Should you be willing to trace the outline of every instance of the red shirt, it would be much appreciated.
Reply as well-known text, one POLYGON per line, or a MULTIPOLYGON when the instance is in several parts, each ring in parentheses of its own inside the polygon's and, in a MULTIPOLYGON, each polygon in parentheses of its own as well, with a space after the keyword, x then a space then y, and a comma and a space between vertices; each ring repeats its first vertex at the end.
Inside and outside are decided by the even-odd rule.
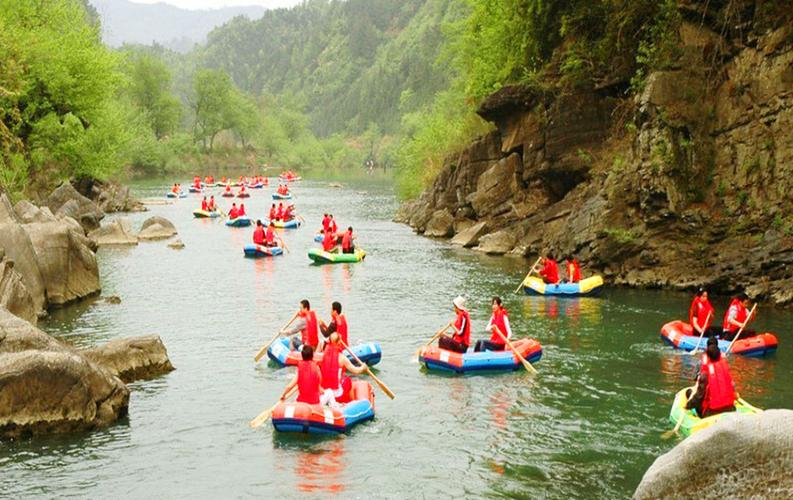
POLYGON ((503 307, 494 313, 491 322, 492 326, 496 326, 501 333, 500 335, 494 331, 492 331, 490 341, 503 346, 505 342, 501 335, 504 337, 508 337, 509 334, 506 325, 505 319, 508 315, 507 311, 503 307))
POLYGON ((321 365, 322 383, 322 388, 335 390, 339 388, 340 384, 340 378, 341 372, 339 364, 339 351, 336 344, 328 343, 325 348, 321 365))
POLYGON ((332 250, 336 245, 337 240, 335 234, 331 233, 332 232, 327 232, 324 237, 322 242, 323 250, 328 251, 332 250))
POLYGON ((302 332, 302 342, 316 348, 318 344, 318 324, 315 313, 316 312, 310 310, 306 313, 301 312, 301 316, 306 320, 306 326, 302 332))
POLYGON ((269 218, 271 221, 276 220, 277 216, 275 207, 271 207, 269 214, 269 218))
POLYGON ((307 361, 301 360, 298 364, 298 379, 297 383, 298 389, 298 393, 297 402, 301 402, 311 404, 319 404, 320 400, 320 387, 322 378, 320 369, 314 361, 307 361))
POLYGON ((228 215, 230 219, 234 219, 238 217, 238 209, 235 207, 231 208, 228 215))
POLYGON ((202 200, 202 204, 201 206, 203 211, 207 211, 208 209, 208 204, 206 200, 202 200))
POLYGON ((348 326, 345 315, 340 314, 335 317, 336 327, 336 331, 339 335, 344 344, 349 347, 348 338, 348 326))
POLYGON ((346 232, 345 232, 342 238, 342 248, 343 250, 347 250, 352 248, 352 233, 348 231, 346 232))
POLYGON ((543 270, 540 271, 540 275, 543 277, 545 282, 551 284, 556 284, 559 282, 558 269, 558 265, 554 260, 546 258, 543 270))
POLYGON ((259 226, 257 226, 254 231, 253 236, 253 243, 259 245, 263 245, 265 241, 265 232, 263 227, 259 226))
MULTIPOLYGON (((694 318, 697 318, 697 324, 703 329, 708 327, 712 321, 715 315, 715 310, 708 300, 695 296, 692 302, 689 313, 689 323, 694 327, 694 318), (710 320, 707 319, 710 314, 710 320)), ((696 331, 692 332, 696 335, 696 331)))
POLYGON ((454 326, 460 333, 456 333, 452 336, 454 340, 468 346, 470 345, 470 314, 466 311, 462 310, 457 313, 457 317, 454 326))
POLYGON ((275 234, 274 230, 270 227, 268 227, 265 234, 266 241, 268 245, 274 243, 275 239, 275 234))

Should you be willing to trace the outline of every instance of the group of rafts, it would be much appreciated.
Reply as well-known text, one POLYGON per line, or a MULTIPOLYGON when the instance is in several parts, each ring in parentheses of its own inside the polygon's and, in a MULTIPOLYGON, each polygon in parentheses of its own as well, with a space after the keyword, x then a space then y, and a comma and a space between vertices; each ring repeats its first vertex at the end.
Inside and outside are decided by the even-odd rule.
MULTIPOLYGON (((453 302, 458 321, 451 322, 435 333, 431 340, 417 351, 418 360, 426 369, 458 374, 520 370, 523 366, 528 372, 537 373, 532 365, 542 357, 542 348, 538 341, 530 338, 515 340, 505 337, 498 325, 503 325, 503 319, 497 320, 498 308, 503 316, 507 314, 499 304, 493 303, 494 314, 487 326, 494 332, 490 342, 483 343, 487 348, 466 349, 460 352, 432 344, 452 327, 457 334, 461 316, 470 321, 463 298, 459 297, 453 302), (489 350, 493 340, 501 344, 501 349, 489 350)), ((250 422, 254 428, 270 419, 275 429, 281 432, 332 434, 345 432, 355 425, 374 418, 375 412, 373 387, 369 383, 358 380, 351 384, 349 402, 334 407, 281 400, 250 422)), ((598 295, 604 285, 600 275, 582 279, 577 263, 568 263, 568 279, 563 282, 559 279, 549 282, 549 268, 555 269, 556 263, 550 259, 540 258, 517 288, 529 295, 556 297, 585 297, 598 295)), ((769 333, 751 334, 751 337, 741 338, 747 324, 754 318, 755 307, 749 312, 742 315, 743 322, 730 341, 719 339, 718 346, 725 356, 732 353, 747 356, 763 356, 775 352, 777 345, 776 337, 769 333)), ((679 428, 685 436, 716 423, 725 413, 702 418, 693 410, 686 409, 691 387, 677 392, 670 414, 670 419, 675 425, 675 433, 679 428)), ((379 343, 366 343, 348 347, 345 340, 343 353, 352 362, 365 367, 365 371, 389 397, 394 398, 394 393, 367 368, 381 361, 382 353, 379 343)), ((660 338, 677 348, 696 353, 701 346, 702 337, 692 336, 691 315, 688 323, 676 320, 663 326, 660 338)), ((266 354, 278 366, 297 366, 301 359, 301 353, 292 349, 289 338, 281 338, 280 332, 254 357, 257 362, 266 354)), ((736 397, 735 412, 742 414, 753 414, 763 411, 736 397)), ((712 311, 704 321, 702 332, 708 329, 712 311)), ((322 352, 313 357, 316 363, 322 363, 322 352)), ((725 318, 726 330, 730 327, 729 322, 738 323, 725 318)), ((732 308, 726 315, 731 318, 732 308)), ((701 299, 701 292, 694 302, 701 299)), ((731 308, 737 304, 734 298, 731 308)))
MULTIPOLYGON (((202 181, 199 177, 195 177, 189 189, 190 193, 205 194, 209 188, 216 187, 223 189, 221 196, 228 198, 250 198, 250 189, 261 189, 269 185, 269 178, 260 176, 248 177, 241 176, 237 182, 224 177, 217 183, 212 176, 208 176, 202 181), (236 195, 232 188, 238 188, 236 195)), ((193 210, 194 218, 210 218, 227 217, 225 225, 229 227, 250 227, 254 221, 244 212, 244 204, 238 210, 235 206, 225 214, 215 203, 213 194, 209 203, 205 200, 200 208, 193 210)), ((366 252, 358 247, 352 253, 342 253, 339 247, 328 250, 321 248, 309 250, 308 257, 316 263, 352 263, 359 262, 365 258, 366 252)), ((293 205, 286 209, 282 216, 280 204, 277 213, 272 209, 268 216, 262 218, 264 228, 271 226, 276 230, 297 229, 302 226, 303 218, 292 213, 293 205)), ((287 248, 282 238, 278 237, 270 244, 263 244, 257 241, 244 245, 243 252, 246 257, 255 258, 272 257, 282 255, 287 248)), ((272 195, 273 200, 293 200, 293 195, 288 185, 303 179, 290 170, 280 175, 278 188, 272 195)), ((165 195, 170 198, 183 198, 187 196, 179 184, 174 184, 172 189, 165 195)), ((341 242, 341 236, 335 239, 341 242)))

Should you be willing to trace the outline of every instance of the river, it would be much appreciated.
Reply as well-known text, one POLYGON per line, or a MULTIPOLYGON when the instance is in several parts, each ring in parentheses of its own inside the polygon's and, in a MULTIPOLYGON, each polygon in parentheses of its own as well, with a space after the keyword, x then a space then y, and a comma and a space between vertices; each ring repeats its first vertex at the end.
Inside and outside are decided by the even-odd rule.
MULTIPOLYGON (((511 293, 531 262, 520 259, 486 256, 413 234, 407 226, 390 222, 398 203, 386 182, 356 180, 343 189, 329 188, 327 182, 306 181, 294 187, 298 209, 310 225, 284 234, 292 253, 271 260, 243 259, 242 246, 250 240, 252 229, 228 229, 221 221, 192 219, 198 195, 130 216, 135 227, 152 214, 173 220, 187 248, 173 251, 163 242, 142 243, 137 247, 98 251, 104 295, 120 295, 121 305, 96 302, 53 312, 40 326, 52 335, 80 346, 91 346, 118 337, 158 333, 163 339, 176 371, 155 380, 131 384, 130 415, 110 428, 80 435, 48 437, 0 444, 0 493, 9 498, 70 496, 100 498, 215 498, 348 495, 352 498, 523 497, 629 497, 653 459, 672 448, 679 439, 663 440, 673 395, 695 375, 697 360, 660 344, 659 329, 664 322, 687 315, 689 295, 671 292, 607 289, 601 298, 561 299, 531 298, 511 293), (254 362, 253 355, 294 312, 305 297, 327 322, 331 300, 342 302, 349 321, 351 341, 377 340, 385 351, 377 372, 397 395, 393 402, 377 389, 376 418, 335 439, 277 434, 269 424, 253 431, 247 421, 275 402, 294 371, 254 362), (503 296, 516 335, 536 337, 545 349, 536 377, 522 371, 505 374, 453 377, 424 372, 412 357, 419 345, 452 318, 451 301, 457 294, 467 295, 477 338, 483 337, 491 295, 503 296), (323 212, 330 210, 344 227, 351 224, 369 255, 362 264, 313 266, 305 255, 323 212)), ((743 398, 762 408, 793 408, 793 354, 789 340, 790 312, 761 308, 757 326, 778 333, 781 350, 769 359, 729 359, 743 398)), ((264 216, 273 188, 254 193, 246 203, 249 214, 264 216)), ((167 181, 137 184, 137 195, 162 197, 167 181)), ((715 299, 720 318, 727 299, 715 299)))

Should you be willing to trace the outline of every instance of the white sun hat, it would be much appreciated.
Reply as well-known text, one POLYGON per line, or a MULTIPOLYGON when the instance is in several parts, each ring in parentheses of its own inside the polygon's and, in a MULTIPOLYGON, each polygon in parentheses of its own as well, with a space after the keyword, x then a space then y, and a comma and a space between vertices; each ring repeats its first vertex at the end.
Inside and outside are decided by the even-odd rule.
POLYGON ((457 296, 453 301, 454 306, 462 310, 466 310, 465 305, 466 301, 465 300, 462 296, 457 296))

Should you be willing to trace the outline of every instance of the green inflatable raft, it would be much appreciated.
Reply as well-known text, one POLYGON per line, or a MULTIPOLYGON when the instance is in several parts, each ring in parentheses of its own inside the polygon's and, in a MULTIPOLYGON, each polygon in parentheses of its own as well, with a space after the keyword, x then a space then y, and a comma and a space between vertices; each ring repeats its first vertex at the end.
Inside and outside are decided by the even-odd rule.
MULTIPOLYGON (((698 431, 708 427, 714 424, 727 415, 733 414, 733 412, 722 413, 701 419, 694 410, 686 410, 685 407, 687 400, 686 391, 694 387, 689 387, 678 392, 675 398, 670 414, 670 420, 673 425, 677 425, 678 421, 682 418, 683 420, 680 426, 680 431, 684 436, 688 436, 698 431)), ((746 402, 742 398, 738 398, 735 405, 736 413, 744 415, 754 415, 763 411, 755 407, 746 402)))
POLYGON ((308 252, 308 257, 315 263, 321 264, 330 263, 354 263, 362 261, 366 257, 366 252, 361 249, 356 249, 354 253, 348 254, 337 252, 327 252, 321 249, 310 249, 308 252))

